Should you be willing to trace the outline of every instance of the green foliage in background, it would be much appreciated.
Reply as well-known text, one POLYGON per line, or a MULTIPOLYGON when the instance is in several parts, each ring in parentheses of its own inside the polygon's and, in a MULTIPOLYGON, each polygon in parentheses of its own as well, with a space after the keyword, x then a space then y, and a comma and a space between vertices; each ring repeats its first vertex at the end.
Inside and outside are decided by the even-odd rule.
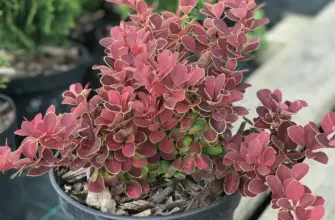
POLYGON ((65 43, 69 33, 70 29, 74 27, 76 23, 76 19, 81 13, 81 0, 0 0, 0 49, 3 49, 11 51, 20 50, 25 50, 31 52, 37 51, 38 47, 45 44, 50 45, 57 45, 65 43))
POLYGON ((104 0, 80 0, 81 4, 83 9, 89 11, 95 11, 101 8, 101 5, 106 1, 104 0))
MULTIPOLYGON (((10 62, 12 58, 11 56, 1 51, 0 52, 0 70, 2 67, 6 68, 10 67, 10 62)), ((4 77, 0 76, 0 89, 2 89, 6 88, 6 84, 8 83, 8 79, 4 77)))

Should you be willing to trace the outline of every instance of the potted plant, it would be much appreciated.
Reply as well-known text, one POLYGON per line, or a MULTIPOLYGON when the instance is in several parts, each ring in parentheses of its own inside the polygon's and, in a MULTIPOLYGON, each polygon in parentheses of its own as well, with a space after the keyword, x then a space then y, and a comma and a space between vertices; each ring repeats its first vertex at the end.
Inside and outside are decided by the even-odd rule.
POLYGON ((303 127, 292 122, 292 116, 308 105, 305 101, 283 101, 280 90, 260 90, 257 95, 262 105, 257 108, 258 117, 251 121, 246 118, 248 111, 246 107, 238 105, 249 85, 242 82, 244 70, 236 70, 237 63, 250 57, 244 54, 256 50, 259 45, 259 38, 247 39, 247 32, 267 23, 267 19, 255 20, 253 12, 258 6, 252 1, 223 1, 213 4, 206 4, 202 11, 207 17, 203 25, 188 19, 188 15, 196 5, 196 0, 181 1, 176 14, 170 12, 156 13, 142 0, 113 0, 113 2, 123 3, 137 11, 130 22, 123 22, 110 30, 110 37, 100 40, 107 50, 106 65, 94 66, 102 73, 101 86, 92 96, 89 89, 76 84, 63 94, 65 98, 63 103, 73 105, 72 112, 56 115, 54 106, 49 107, 44 117, 40 114, 31 121, 24 121, 16 134, 26 137, 17 151, 11 151, 6 145, 0 149, 0 170, 18 169, 18 175, 25 169, 31 177, 49 172, 52 183, 59 195, 60 205, 69 219, 136 219, 141 216, 147 219, 231 219, 241 196, 253 197, 270 189, 272 193, 272 206, 279 210, 277 219, 321 220, 325 213, 323 197, 313 195, 309 188, 300 182, 309 169, 307 164, 299 162, 303 156, 327 164, 328 158, 320 149, 334 147, 334 138, 335 112, 328 113, 322 120, 322 133, 313 122, 303 127), (226 17, 236 23, 229 28, 221 18, 226 17), (238 118, 244 118, 245 122, 238 124, 238 118), (250 122, 250 128, 245 127, 250 122))
MULTIPOLYGON (((9 181, 10 173, 0 173, 0 186, 2 190, 0 192, 0 202, 2 205, 0 213, 0 218, 3 219, 13 220, 18 219, 23 219, 24 215, 24 212, 12 212, 13 207, 14 203, 16 207, 21 210, 24 210, 23 202, 24 194, 22 186, 22 181, 18 178, 11 182, 9 181)), ((16 113, 16 108, 13 101, 9 97, 5 95, 0 93, 0 146, 8 145, 12 146, 12 150, 15 151, 14 132, 17 128, 16 113)), ((0 87, 5 88, 7 82, 3 79, 0 79, 0 87)), ((0 67, 4 65, 3 63, 0 63, 0 67)))
POLYGON ((11 57, 10 63, 11 71, 1 69, 0 76, 4 76, 9 80, 5 93, 12 97, 17 104, 19 118, 24 116, 30 119, 40 111, 45 111, 51 103, 57 106, 61 103, 61 98, 60 94, 72 83, 81 82, 89 64, 88 60, 89 56, 86 48, 81 45, 68 41, 69 30, 75 26, 75 19, 80 15, 81 9, 79 0, 70 1, 66 0, 48 1, 41 1, 29 0, 25 1, 17 0, 11 0, 0 2, 0 27, 1 31, 0 36, 1 44, 0 49, 4 51, 7 55, 11 57))

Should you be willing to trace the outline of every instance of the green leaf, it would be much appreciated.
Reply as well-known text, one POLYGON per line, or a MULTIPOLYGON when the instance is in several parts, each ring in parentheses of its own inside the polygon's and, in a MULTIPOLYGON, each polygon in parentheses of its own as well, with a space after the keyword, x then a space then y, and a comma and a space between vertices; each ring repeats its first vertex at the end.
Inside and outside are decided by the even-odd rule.
POLYGON ((92 181, 90 182, 95 182, 97 179, 99 174, 99 170, 97 169, 96 168, 90 179, 92 181))
POLYGON ((186 178, 186 174, 182 172, 178 171, 174 174, 174 176, 175 178, 180 180, 184 180, 186 178))
POLYGON ((165 173, 167 172, 170 165, 170 162, 163 160, 162 159, 159 163, 159 167, 160 173, 165 173))
POLYGON ((206 123, 203 119, 199 118, 197 118, 194 122, 189 129, 189 134, 199 134, 203 132, 204 130, 205 132, 206 127, 206 123))
POLYGON ((223 152, 223 147, 219 144, 215 144, 217 145, 206 147, 207 148, 203 148, 204 154, 210 156, 218 156, 222 154, 223 152))

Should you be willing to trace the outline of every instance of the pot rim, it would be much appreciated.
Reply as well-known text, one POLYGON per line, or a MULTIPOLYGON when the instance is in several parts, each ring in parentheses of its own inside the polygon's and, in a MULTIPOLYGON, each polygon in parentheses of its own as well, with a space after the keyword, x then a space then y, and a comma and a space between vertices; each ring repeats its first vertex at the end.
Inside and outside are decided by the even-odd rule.
POLYGON ((234 199, 231 197, 234 197, 239 196, 238 192, 235 193, 231 196, 224 196, 222 197, 218 200, 207 207, 190 210, 181 213, 169 215, 167 216, 158 216, 142 217, 124 216, 105 213, 84 205, 73 199, 64 192, 59 186, 55 178, 55 175, 53 170, 52 169, 49 171, 49 175, 51 182, 52 185, 58 194, 59 195, 69 203, 74 206, 86 212, 95 216, 97 216, 109 219, 122 220, 135 220, 139 219, 148 220, 171 220, 171 217, 178 218, 188 217, 194 215, 196 215, 202 212, 209 210, 218 206, 222 203, 223 203, 228 199, 234 199))
POLYGON ((6 131, 6 130, 12 126, 13 126, 14 123, 16 123, 17 117, 17 111, 16 106, 13 100, 8 96, 3 93, 0 92, 0 100, 5 100, 3 101, 9 102, 9 103, 12 108, 12 109, 14 112, 15 117, 14 118, 10 124, 4 131, 0 133, 1 134, 6 131))
MULTIPOLYGON (((72 68, 66 71, 60 71, 54 74, 48 75, 49 76, 42 75, 38 75, 31 77, 15 78, 9 81, 8 84, 7 88, 3 90, 6 94, 13 94, 20 95, 28 93, 43 92, 49 90, 42 86, 42 89, 36 90, 33 88, 27 89, 23 87, 23 88, 20 89, 20 85, 22 87, 22 83, 24 80, 25 84, 29 84, 35 85, 36 81, 49 80, 47 81, 53 80, 60 77, 64 78, 65 77, 70 73, 77 71, 83 66, 87 67, 92 66, 93 62, 93 60, 89 51, 87 47, 83 44, 77 41, 73 40, 70 40, 71 44, 77 47, 82 55, 79 62, 72 68)), ((57 84, 56 87, 54 88, 57 88, 57 84)))

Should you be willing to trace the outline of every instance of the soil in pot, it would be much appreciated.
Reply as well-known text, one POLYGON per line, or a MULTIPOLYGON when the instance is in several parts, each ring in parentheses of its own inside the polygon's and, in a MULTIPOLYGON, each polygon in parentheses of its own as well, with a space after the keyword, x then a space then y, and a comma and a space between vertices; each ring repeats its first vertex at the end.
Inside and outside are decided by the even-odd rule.
MULTIPOLYGON (((76 83, 82 83, 88 68, 91 64, 88 52, 86 48, 78 44, 73 44, 72 46, 64 48, 49 47, 45 47, 40 50, 42 55, 38 56, 15 54, 15 55, 10 63, 13 71, 8 76, 10 80, 7 87, 3 92, 7 94, 13 98, 17 106, 18 111, 17 114, 20 121, 24 117, 31 119, 40 112, 45 112, 50 105, 55 105, 58 112, 65 111, 60 104, 62 100, 62 92, 68 89, 69 85, 76 83)), ((3 74, 3 69, 0 69, 0 75, 3 74)))
POLYGON ((102 193, 88 193, 87 190, 86 172, 67 172, 63 169, 58 174, 56 171, 56 181, 53 171, 50 172, 51 181, 60 196, 60 204, 68 219, 102 219, 135 219, 138 217, 147 217, 148 220, 168 219, 189 220, 187 219, 200 220, 219 220, 231 219, 236 208, 240 200, 240 195, 236 193, 232 196, 221 196, 223 192, 223 185, 222 180, 206 181, 199 183, 194 182, 193 179, 187 178, 184 180, 176 180, 172 182, 161 182, 158 184, 152 185, 150 193, 142 195, 139 199, 130 199, 125 195, 114 192, 109 189, 102 193))

